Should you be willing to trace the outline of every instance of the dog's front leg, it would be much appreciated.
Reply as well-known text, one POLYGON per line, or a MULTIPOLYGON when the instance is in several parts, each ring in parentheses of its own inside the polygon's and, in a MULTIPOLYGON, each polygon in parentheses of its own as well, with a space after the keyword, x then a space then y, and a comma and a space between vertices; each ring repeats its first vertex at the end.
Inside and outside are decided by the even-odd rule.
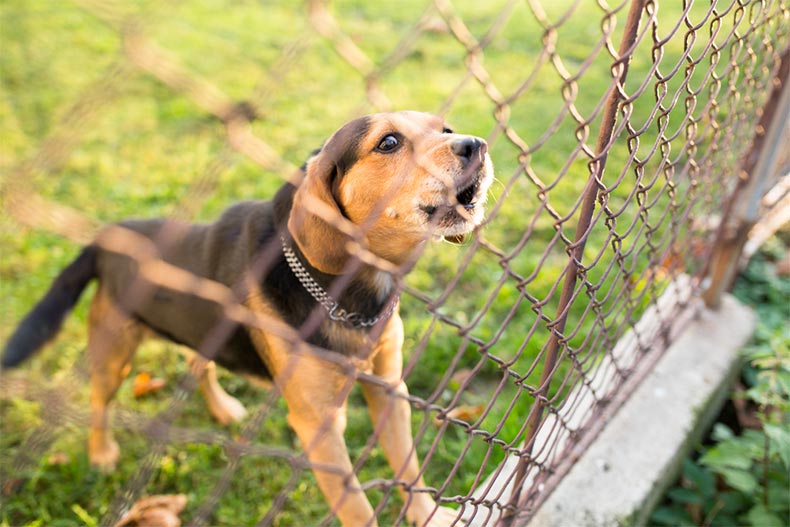
POLYGON ((288 421, 298 435, 311 465, 317 481, 332 511, 345 527, 377 526, 373 510, 353 472, 353 468, 347 450, 343 435, 345 427, 345 408, 324 408, 322 415, 316 415, 314 408, 305 412, 303 408, 295 411, 289 409, 288 421))
POLYGON ((354 473, 344 438, 346 423, 346 399, 355 380, 335 365, 305 353, 283 351, 288 344, 282 343, 272 345, 275 339, 269 338, 268 366, 274 375, 274 379, 288 406, 288 421, 298 436, 319 485, 332 511, 338 518, 344 527, 361 527, 378 525, 373 509, 366 497, 354 473))
POLYGON ((444 507, 439 507, 427 492, 411 492, 409 488, 426 488, 425 483, 421 475, 418 458, 414 446, 411 429, 411 410, 408 400, 408 390, 402 379, 402 355, 403 329, 400 317, 395 314, 389 322, 378 343, 373 360, 374 374, 390 386, 369 382, 362 382, 363 391, 374 426, 378 432, 378 440, 397 479, 406 482, 407 488, 398 488, 407 508, 406 518, 409 523, 417 526, 444 527, 453 525, 459 515, 457 511, 444 507))

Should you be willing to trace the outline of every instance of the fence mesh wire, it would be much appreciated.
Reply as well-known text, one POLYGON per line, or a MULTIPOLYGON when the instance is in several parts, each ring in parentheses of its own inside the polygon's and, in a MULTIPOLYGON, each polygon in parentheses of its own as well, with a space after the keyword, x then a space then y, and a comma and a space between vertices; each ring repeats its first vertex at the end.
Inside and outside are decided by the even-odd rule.
MULTIPOLYGON (((780 66, 790 44, 790 5, 785 1, 658 2, 476 1, 329 2, 137 3, 84 0, 62 5, 10 1, 1 8, 3 48, 3 188, 2 334, 6 336, 61 266, 107 222, 140 215, 210 221, 229 203, 244 199, 268 199, 326 137, 347 120, 366 113, 412 108, 444 115, 458 131, 486 137, 497 172, 484 226, 463 246, 430 244, 406 280, 400 308, 406 330, 404 377, 409 386, 415 439, 429 488, 392 478, 376 445, 375 431, 351 407, 348 441, 355 468, 383 524, 394 524, 405 516, 396 488, 429 493, 469 522, 480 524, 516 514, 528 518, 634 383, 672 341, 703 286, 725 207, 739 183, 768 97, 782 77, 780 66)), ((119 395, 113 427, 142 438, 113 476, 84 482, 112 487, 103 498, 73 499, 82 512, 112 526, 141 495, 182 491, 190 466, 199 472, 185 517, 191 525, 243 522, 264 525, 328 524, 335 521, 317 493, 307 460, 285 430, 285 410, 275 389, 253 391, 245 382, 223 375, 222 380, 248 407, 251 416, 228 432, 193 410, 194 377, 155 343, 147 348, 135 368, 177 377, 148 403, 119 395), (234 517, 238 494, 251 503, 234 517)), ((20 498, 26 487, 46 494, 69 478, 45 454, 71 448, 60 439, 89 422, 84 332, 76 323, 26 371, 3 373, 3 516, 11 524, 32 521, 20 498), (36 402, 35 419, 24 419, 24 401, 36 402)), ((161 269, 152 280, 222 300, 235 322, 272 331, 271 322, 238 308, 227 294, 161 269)), ((123 249, 138 258, 142 250, 126 240, 123 249)))

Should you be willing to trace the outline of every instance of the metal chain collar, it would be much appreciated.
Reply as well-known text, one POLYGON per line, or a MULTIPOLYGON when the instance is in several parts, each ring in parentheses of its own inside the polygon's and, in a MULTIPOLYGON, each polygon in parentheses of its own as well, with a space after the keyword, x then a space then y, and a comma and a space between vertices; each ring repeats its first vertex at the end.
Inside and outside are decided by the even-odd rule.
POLYGON ((308 293, 327 310, 330 320, 344 323, 356 329, 372 327, 380 321, 387 318, 392 314, 397 303, 397 295, 391 300, 386 310, 373 317, 368 317, 361 313, 347 311, 322 288, 303 266, 283 235, 280 237, 285 258, 291 270, 308 293))

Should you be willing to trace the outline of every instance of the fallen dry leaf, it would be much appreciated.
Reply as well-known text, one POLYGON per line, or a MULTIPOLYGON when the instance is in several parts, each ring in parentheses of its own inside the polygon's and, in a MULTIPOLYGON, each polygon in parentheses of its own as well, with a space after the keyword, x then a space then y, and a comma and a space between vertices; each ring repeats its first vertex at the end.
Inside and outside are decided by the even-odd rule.
POLYGON ((775 270, 777 275, 781 277, 785 277, 790 276, 790 250, 785 252, 785 253, 782 259, 775 264, 775 270))
POLYGON ((181 521, 178 515, 185 507, 187 503, 186 495, 179 494, 175 495, 155 495, 138 500, 124 516, 113 527, 181 527, 181 521))
POLYGON ((481 416, 484 410, 484 405, 480 404, 481 405, 460 405, 447 412, 445 418, 440 418, 438 415, 434 420, 435 424, 441 425, 444 420, 449 419, 457 419, 471 423, 481 416))
POLYGON ((70 463, 70 456, 64 452, 58 451, 52 453, 48 458, 48 463, 50 466, 63 465, 70 463))
POLYGON ((28 480, 21 478, 20 478, 6 480, 2 485, 2 495, 6 497, 14 495, 24 484, 28 480))
POLYGON ((156 378, 152 378, 149 372, 141 372, 135 376, 133 383, 133 394, 135 398, 138 398, 160 390, 165 387, 166 383, 163 379, 156 378))
POLYGON ((450 380, 450 386, 455 389, 457 388, 471 377, 473 373, 471 369, 467 368, 464 368, 459 370, 454 373, 450 380))

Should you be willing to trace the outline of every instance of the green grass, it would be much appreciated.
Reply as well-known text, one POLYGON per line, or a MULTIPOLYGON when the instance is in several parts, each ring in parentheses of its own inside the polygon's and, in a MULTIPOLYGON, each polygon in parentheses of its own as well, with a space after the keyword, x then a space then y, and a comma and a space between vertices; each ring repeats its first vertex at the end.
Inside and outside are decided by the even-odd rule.
MULTIPOLYGON (((521 2, 506 25, 485 50, 483 64, 499 91, 508 97, 537 69, 533 83, 510 106, 509 125, 531 149, 526 168, 519 161, 520 150, 496 131, 495 106, 476 79, 464 81, 466 51, 448 32, 425 32, 402 61, 382 75, 378 82, 394 109, 441 110, 449 99, 447 117, 457 130, 489 137, 498 180, 492 191, 491 208, 501 204, 483 234, 509 257, 508 270, 527 279, 522 289, 491 252, 479 250, 458 270, 474 246, 434 245, 409 277, 409 287, 437 300, 459 271, 462 279, 436 312, 469 327, 471 341, 485 343, 492 360, 412 296, 403 297, 410 392, 434 405, 492 403, 478 430, 499 432, 489 442, 452 424, 444 431, 432 423, 436 411, 414 410, 414 424, 422 457, 437 438, 440 442, 425 470, 429 486, 447 485, 442 496, 466 495, 479 472, 487 475, 505 455, 503 445, 520 442, 519 432, 533 402, 497 364, 512 361, 511 373, 523 376, 548 339, 545 317, 555 318, 558 294, 551 293, 568 259, 561 235, 572 239, 578 216, 574 209, 588 175, 587 157, 576 150, 581 135, 593 150, 601 117, 592 115, 610 82, 610 56, 603 50, 584 66, 601 35, 602 8, 584 1, 556 32, 556 49, 570 75, 580 74, 573 87, 575 109, 590 123, 582 129, 569 115, 554 123, 563 106, 563 80, 552 64, 540 62, 545 31, 521 2), (449 366, 480 369, 470 388, 439 384, 449 366), (501 383, 501 396, 491 402, 492 389, 501 383), (532 179, 549 187, 544 196, 532 179), (506 409, 514 397, 520 397, 512 412, 506 409)), ((47 138, 64 137, 72 145, 61 160, 24 173, 24 184, 44 197, 100 221, 178 214, 187 206, 197 220, 211 220, 233 201, 270 198, 283 179, 238 154, 227 154, 223 125, 184 96, 134 67, 111 76, 125 61, 115 21, 78 4, 9 0, 0 5, 0 169, 6 189, 47 138), (70 111, 85 93, 98 93, 75 113, 70 111), (227 162, 212 171, 219 157, 227 162)), ((6 379, 28 379, 33 393, 3 393, 0 465, 3 485, 0 525, 49 525, 98 524, 118 507, 136 477, 144 494, 183 492, 190 498, 184 518, 196 516, 229 462, 229 453, 217 444, 202 444, 195 434, 157 446, 137 425, 170 408, 187 369, 172 345, 152 341, 141 348, 133 372, 148 371, 170 380, 166 389, 146 399, 134 400, 127 382, 118 394, 117 407, 133 418, 117 432, 123 450, 120 467, 109 476, 89 469, 85 455, 86 363, 84 355, 86 303, 82 301, 54 344, 6 379), (41 403, 52 390, 68 411, 60 413, 41 403), (51 453, 66 453, 66 463, 50 463, 51 453)), ((695 152, 687 153, 688 124, 682 102, 691 97, 680 83, 685 65, 667 84, 667 101, 678 95, 680 108, 670 113, 664 135, 671 137, 669 163, 659 166, 660 155, 651 155, 659 130, 649 117, 655 103, 652 81, 633 107, 635 128, 649 122, 635 153, 644 163, 644 174, 633 171, 625 138, 618 139, 610 153, 605 180, 614 225, 597 222, 587 244, 584 261, 602 260, 587 275, 592 287, 582 291, 569 316, 570 347, 584 356, 600 350, 584 341, 588 335, 608 333, 612 342, 666 283, 642 279, 644 270, 663 261, 672 242, 696 234, 677 215, 706 216, 719 210, 717 174, 738 157, 734 149, 705 158, 717 136, 708 123, 720 118, 745 145, 766 82, 760 76, 742 98, 723 88, 721 94, 704 91, 694 98, 695 152), (693 155, 701 168, 696 182, 674 177, 693 155), (613 235, 627 256, 611 270, 613 235), (596 311, 585 313, 588 293, 601 302, 596 311), (648 214, 634 203, 656 200, 648 214)), ((252 130, 287 161, 298 166, 342 121, 375 110, 366 99, 364 80, 310 26, 304 13, 291 2, 215 1, 167 3, 139 1, 119 4, 122 14, 139 17, 147 35, 193 73, 207 79, 235 100, 252 100, 261 113, 252 130), (285 68, 279 67, 282 47, 297 43, 302 49, 285 68)), ((232 525, 256 523, 285 492, 287 496, 273 522, 280 526, 315 524, 328 512, 309 472, 297 473, 292 490, 290 464, 276 457, 244 456, 208 519, 209 524, 232 525)), ((20 223, 0 209, 0 341, 4 339, 79 248, 59 236, 20 223)), ((344 31, 376 65, 385 61, 428 5, 417 0, 381 4, 355 0, 330 7, 344 31)), ((222 383, 253 411, 268 411, 260 429, 250 432, 250 442, 297 453, 281 401, 267 409, 267 394, 223 372, 222 383)), ((186 397, 173 426, 235 438, 248 433, 243 424, 223 430, 209 419, 199 396, 186 397)), ((486 33, 506 2, 454 1, 455 10, 478 39, 486 33)), ((352 393, 347 436, 353 458, 360 456, 371 429, 360 393, 352 393)), ((633 92, 649 72, 652 42, 640 44, 626 89, 633 92)), ((374 447, 360 472, 363 482, 391 476, 381 452, 374 447)), ((674 37, 664 48, 659 71, 666 73, 683 60, 684 38, 674 37)), ((676 23, 679 6, 661 6, 658 34, 664 37, 676 23)), ((716 70, 720 75, 745 53, 737 47, 726 49, 716 70)), ((755 44, 763 34, 786 40, 788 31, 775 23, 748 39, 755 44)), ((393 522, 401 503, 392 497, 379 517, 383 525, 393 522)), ((545 2, 548 19, 556 21, 572 2, 545 2)), ((678 266, 696 273, 704 256, 684 253, 678 266)), ((690 76, 695 87, 710 63, 706 57, 690 76)), ((689 50, 696 59, 701 55, 705 29, 689 50)), ((763 58, 758 56, 739 72, 758 72, 763 58)), ((701 21, 708 8, 697 4, 688 16, 701 21)), ((612 40, 618 43, 625 15, 621 11, 612 40)), ((373 488, 368 494, 375 505, 385 491, 373 488)), ((536 385, 540 366, 524 382, 536 385)), ((573 369, 566 356, 558 374, 573 369)), ((721 29, 732 27, 732 12, 721 29)))

